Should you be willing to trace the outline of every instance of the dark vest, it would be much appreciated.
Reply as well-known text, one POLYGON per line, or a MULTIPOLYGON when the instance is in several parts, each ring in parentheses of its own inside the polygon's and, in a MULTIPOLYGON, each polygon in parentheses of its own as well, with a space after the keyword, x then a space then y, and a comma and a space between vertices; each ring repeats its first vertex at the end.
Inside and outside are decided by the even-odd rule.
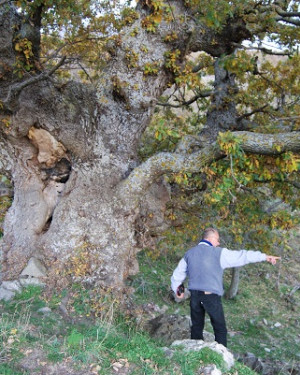
POLYGON ((222 296, 224 292, 223 285, 223 270, 220 264, 220 259, 222 248, 204 245, 205 244, 201 244, 188 250, 184 256, 184 258, 187 264, 187 275, 189 279, 188 289, 193 290, 197 290, 211 292, 222 296))

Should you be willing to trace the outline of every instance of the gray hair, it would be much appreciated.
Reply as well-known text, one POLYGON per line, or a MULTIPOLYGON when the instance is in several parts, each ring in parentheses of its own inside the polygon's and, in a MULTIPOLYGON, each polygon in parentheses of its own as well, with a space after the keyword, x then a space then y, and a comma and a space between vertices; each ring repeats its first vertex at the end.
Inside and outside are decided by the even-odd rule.
POLYGON ((218 234, 218 231, 214 228, 211 227, 207 228, 204 230, 202 238, 205 239, 209 238, 212 234, 218 234))

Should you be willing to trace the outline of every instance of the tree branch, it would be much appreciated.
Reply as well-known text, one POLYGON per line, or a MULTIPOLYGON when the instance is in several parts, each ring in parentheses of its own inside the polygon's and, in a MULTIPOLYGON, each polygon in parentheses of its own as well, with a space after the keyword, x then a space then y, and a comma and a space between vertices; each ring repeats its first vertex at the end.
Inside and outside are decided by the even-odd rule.
POLYGON ((280 21, 288 23, 296 26, 300 26, 300 21, 295 19, 282 17, 278 17, 277 16, 276 21, 280 21))
POLYGON ((132 199, 138 200, 150 185, 157 179, 164 174, 182 172, 192 172, 190 173, 200 172, 201 168, 209 164, 213 161, 225 156, 218 146, 214 145, 209 145, 197 152, 185 155, 177 153, 160 153, 153 156, 133 170, 126 180, 123 181, 119 187, 122 192, 121 196, 128 195, 132 196, 132 199))
POLYGON ((273 182, 290 184, 291 185, 297 189, 299 189, 300 191, 300 181, 293 180, 289 178, 287 174, 285 174, 285 178, 284 179, 274 178, 266 179, 262 179, 254 178, 254 181, 261 184, 273 182))
POLYGON ((203 98, 211 96, 213 92, 211 91, 205 91, 196 95, 189 100, 187 101, 183 101, 179 104, 177 105, 175 104, 158 102, 157 105, 162 106, 176 108, 180 108, 184 106, 187 106, 193 103, 199 99, 199 98, 203 98))
POLYGON ((270 155, 278 155, 288 151, 296 152, 300 152, 300 132, 283 133, 273 134, 266 134, 256 133, 244 131, 237 131, 231 133, 241 140, 241 148, 246 152, 255 154, 270 155))
POLYGON ((39 75, 30 78, 18 84, 12 86, 10 89, 6 98, 3 102, 4 107, 10 110, 12 105, 15 100, 17 95, 19 95, 22 90, 27 87, 49 78, 51 75, 63 65, 66 59, 66 56, 63 56, 63 57, 50 71, 44 72, 39 75))
POLYGON ((274 121, 276 122, 290 120, 295 120, 300 118, 300 116, 289 116, 291 117, 287 117, 275 118, 274 121))
POLYGON ((263 111, 268 105, 269 104, 265 104, 265 105, 259 108, 255 109, 252 111, 248 113, 246 113, 242 115, 237 118, 237 121, 241 121, 243 119, 247 117, 249 117, 254 114, 260 112, 265 112, 263 111))
POLYGON ((274 9, 276 9, 277 14, 283 17, 300 17, 300 12, 288 12, 283 10, 279 7, 278 6, 274 9))
MULTIPOLYGON (((206 146, 200 150, 191 154, 173 153, 160 153, 153 156, 133 170, 129 176, 119 186, 121 196, 130 195, 132 199, 137 201, 151 184, 163 174, 183 172, 189 172, 193 173, 200 172, 201 168, 208 165, 213 161, 223 158, 226 154, 215 144, 211 144, 206 146)), ((273 134, 263 134, 244 131, 231 132, 235 136, 241 141, 240 146, 246 152, 255 154, 272 155, 278 155, 287 151, 300 152, 300 132, 273 134)))
POLYGON ((289 56, 292 54, 289 52, 280 52, 274 51, 271 49, 264 47, 257 47, 253 46, 247 47, 239 43, 234 43, 235 47, 239 49, 247 50, 252 51, 250 50, 260 51, 264 53, 269 55, 282 56, 289 56))

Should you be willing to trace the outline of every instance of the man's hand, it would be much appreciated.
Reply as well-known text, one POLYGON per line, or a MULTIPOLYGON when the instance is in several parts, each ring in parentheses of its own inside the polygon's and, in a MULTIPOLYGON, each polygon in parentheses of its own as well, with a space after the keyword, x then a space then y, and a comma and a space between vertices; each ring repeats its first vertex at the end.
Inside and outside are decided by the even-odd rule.
POLYGON ((185 293, 185 289, 183 284, 180 284, 177 289, 176 294, 177 298, 181 299, 183 298, 185 293))
POLYGON ((277 260, 281 259, 281 257, 268 255, 266 257, 266 261, 267 261, 273 265, 275 265, 277 261, 277 260))

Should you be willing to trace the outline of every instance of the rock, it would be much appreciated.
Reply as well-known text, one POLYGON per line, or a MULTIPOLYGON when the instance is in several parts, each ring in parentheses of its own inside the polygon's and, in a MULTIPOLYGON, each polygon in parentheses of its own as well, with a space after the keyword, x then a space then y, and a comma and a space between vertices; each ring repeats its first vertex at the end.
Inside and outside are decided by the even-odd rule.
POLYGON ((169 315, 167 314, 162 314, 157 317, 146 322, 145 328, 149 333, 152 337, 162 339, 167 345, 171 344, 174 340, 178 340, 185 339, 190 336, 190 320, 189 316, 185 316, 174 314, 169 315))
POLYGON ((241 356, 237 356, 237 359, 253 370, 259 373, 262 371, 263 367, 261 360, 258 358, 252 353, 249 353, 249 352, 241 356))
POLYGON ((46 285, 39 279, 46 277, 46 269, 39 259, 32 257, 29 261, 27 265, 22 272, 20 276, 20 283, 22 286, 35 285, 42 286, 46 285))
POLYGON ((34 257, 31 257, 27 265, 24 269, 21 274, 21 276, 38 278, 41 277, 45 277, 46 275, 46 269, 38 259, 34 257))
POLYGON ((121 375, 125 375, 129 374, 130 371, 131 373, 130 365, 127 359, 119 359, 119 360, 113 363, 112 362, 112 366, 113 372, 121 375))
POLYGON ((216 365, 212 364, 214 365, 210 365, 203 367, 202 367, 198 370, 197 374, 202 375, 222 375, 222 372, 218 369, 217 369, 216 365))
POLYGON ((44 314, 47 314, 53 311, 48 307, 45 307, 41 308, 37 311, 44 314))
POLYGON ((18 280, 15 280, 11 281, 3 281, 1 285, 1 287, 7 290, 14 292, 21 292, 22 288, 20 282, 18 280))
MULTIPOLYGON (((181 340, 185 339, 190 338, 190 330, 191 322, 190 317, 186 315, 172 314, 162 314, 147 321, 144 326, 144 329, 148 331, 151 336, 155 338, 162 339, 167 345, 171 344, 174 340, 181 340)), ((208 332, 204 331, 204 337, 205 341, 214 341, 214 335, 208 332)))
POLYGON ((256 372, 263 375, 300 375, 300 364, 295 363, 291 365, 292 364, 285 363, 278 360, 273 360, 263 359, 257 358, 253 353, 247 353, 242 355, 236 355, 236 360, 244 364, 256 372))
POLYGON ((274 324, 274 327, 278 328, 281 327, 281 323, 277 322, 274 324))
POLYGON ((12 281, 3 281, 0 287, 0 300, 10 301, 13 297, 14 299, 15 294, 21 292, 22 288, 18 280, 14 280, 12 281))
POLYGON ((207 343, 202 340, 195 340, 189 339, 187 340, 176 340, 176 341, 172 343, 171 347, 178 346, 183 346, 185 351, 199 351, 204 348, 206 347, 222 355, 222 356, 227 368, 230 369, 234 364, 234 358, 232 353, 228 351, 228 349, 221 344, 219 344, 216 342, 207 342, 207 343))
POLYGON ((172 358, 174 353, 174 351, 169 348, 165 347, 162 348, 162 349, 164 353, 167 358, 172 358))
POLYGON ((1 286, 0 289, 0 300, 8 301, 14 297, 15 296, 15 292, 11 291, 6 289, 1 286))

